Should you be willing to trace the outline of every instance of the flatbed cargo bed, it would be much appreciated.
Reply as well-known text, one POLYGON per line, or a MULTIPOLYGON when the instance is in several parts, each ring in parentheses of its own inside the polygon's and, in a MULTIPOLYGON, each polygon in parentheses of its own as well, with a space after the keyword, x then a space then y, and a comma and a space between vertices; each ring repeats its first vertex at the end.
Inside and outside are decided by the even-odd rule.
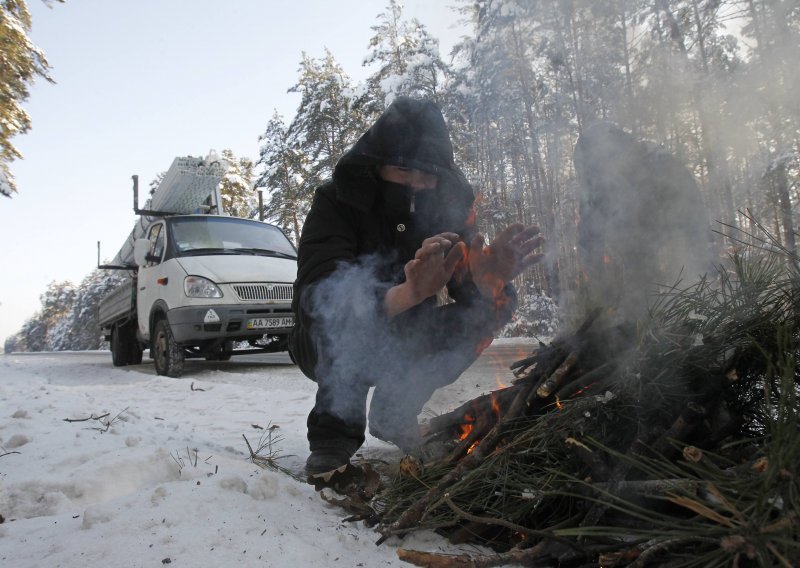
POLYGON ((112 292, 105 298, 101 302, 99 306, 99 321, 101 329, 105 330, 111 327, 112 324, 123 319, 135 317, 134 295, 133 280, 129 278, 124 281, 112 292))

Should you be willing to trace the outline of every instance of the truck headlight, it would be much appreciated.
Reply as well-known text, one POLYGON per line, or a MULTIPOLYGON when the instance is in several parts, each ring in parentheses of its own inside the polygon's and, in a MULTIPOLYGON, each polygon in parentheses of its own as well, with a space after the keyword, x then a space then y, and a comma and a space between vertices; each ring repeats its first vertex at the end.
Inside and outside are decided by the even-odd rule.
POLYGON ((210 280, 199 276, 187 276, 184 281, 184 287, 185 293, 188 297, 199 298, 221 298, 223 295, 218 286, 210 280))

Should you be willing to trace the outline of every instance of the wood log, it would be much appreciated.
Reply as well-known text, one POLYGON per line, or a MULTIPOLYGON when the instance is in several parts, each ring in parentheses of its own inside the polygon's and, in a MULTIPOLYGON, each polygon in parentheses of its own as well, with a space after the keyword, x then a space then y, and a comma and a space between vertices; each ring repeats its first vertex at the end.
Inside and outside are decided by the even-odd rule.
POLYGON ((528 548, 516 548, 507 552, 490 555, 449 555, 438 553, 399 549, 397 553, 400 560, 419 566, 429 568, 486 568, 509 565, 526 566, 534 566, 541 565, 538 561, 542 554, 541 548, 535 546, 528 548))
POLYGON ((493 406, 496 402, 502 411, 508 408, 519 390, 525 386, 519 383, 507 388, 494 391, 476 398, 461 405, 454 410, 447 413, 433 417, 428 423, 428 428, 431 435, 466 423, 465 416, 470 415, 476 418, 485 414, 493 414, 493 406))
MULTIPOLYGON (((440 500, 450 486, 457 481, 467 472, 479 465, 491 451, 499 440, 505 426, 516 418, 525 409, 525 402, 534 386, 531 382, 526 389, 520 389, 507 413, 478 444, 471 453, 466 455, 453 469, 442 477, 437 484, 413 504, 393 523, 387 528, 383 532, 385 538, 392 534, 401 534, 407 531, 417 524, 430 506, 440 500)), ((384 540, 380 538, 379 543, 384 540)))
POLYGON ((487 434, 489 430, 493 427, 496 422, 491 422, 487 420, 479 420, 474 424, 472 429, 465 438, 461 439, 452 451, 443 461, 443 463, 452 464, 463 458, 476 443, 487 434))
POLYGON ((537 397, 544 399, 548 398, 562 383, 564 379, 573 369, 578 360, 580 353, 577 351, 572 351, 558 368, 546 379, 537 388, 535 392, 537 397))
POLYGON ((607 480, 610 475, 610 469, 601 455, 587 447, 586 445, 572 438, 567 438, 565 442, 582 462, 589 468, 591 475, 593 481, 600 481, 607 480))
MULTIPOLYGON (((540 381, 526 380, 516 393, 507 411, 493 427, 459 463, 422 496, 404 511, 397 520, 381 531, 383 535, 378 541, 378 545, 391 535, 406 533, 419 523, 429 508, 440 502, 450 486, 462 478, 464 474, 478 466, 494 449, 509 425, 515 422, 523 413, 527 412, 530 403, 535 397, 535 391, 541 381, 545 381, 554 373, 559 372, 565 376, 578 359, 574 349, 569 355, 559 348, 548 350, 547 362, 540 359, 533 374, 541 377, 540 381), (563 364, 569 359, 568 365, 563 364)), ((585 335, 600 314, 599 310, 589 315, 573 337, 563 341, 565 345, 581 341, 581 336, 585 335)))
POLYGON ((616 362, 608 362, 594 369, 579 375, 575 379, 560 387, 556 392, 555 397, 561 400, 572 398, 592 386, 592 394, 604 391, 613 380, 613 376, 617 368, 616 362))
MULTIPOLYGON (((541 367, 548 367, 552 359, 563 359, 564 353, 574 350, 576 345, 579 345, 602 311, 597 309, 589 314, 573 335, 556 338, 549 346, 544 346, 540 341, 540 348, 532 353, 529 357, 512 363, 510 367, 519 380, 527 380, 532 378, 541 367)), ((539 372, 539 377, 549 375, 551 371, 544 373, 539 372)))
POLYGON ((690 402, 672 424, 655 442, 652 449, 656 454, 669 458, 678 452, 674 442, 686 442, 698 424, 706 416, 706 408, 696 403, 690 402))
MULTIPOLYGON (((580 523, 580 527, 597 526, 611 503, 609 497, 602 497, 599 501, 594 504, 584 517, 580 523)), ((647 451, 652 441, 659 435, 657 431, 651 430, 643 435, 635 438, 628 448, 626 455, 631 458, 635 458, 642 455, 647 451)), ((620 460, 613 469, 609 481, 609 485, 607 490, 611 495, 615 494, 619 485, 624 482, 627 475, 631 467, 631 459, 626 460, 620 460)))

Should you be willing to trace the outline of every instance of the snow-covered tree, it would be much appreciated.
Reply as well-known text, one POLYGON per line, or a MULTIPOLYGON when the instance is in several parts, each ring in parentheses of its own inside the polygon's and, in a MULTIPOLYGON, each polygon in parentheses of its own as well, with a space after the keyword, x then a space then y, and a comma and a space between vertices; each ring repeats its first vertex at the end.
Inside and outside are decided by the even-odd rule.
POLYGON ((92 350, 101 348, 104 343, 98 323, 98 309, 101 300, 125 279, 130 277, 127 271, 95 269, 77 286, 67 281, 58 283, 53 281, 40 297, 41 307, 37 313, 24 323, 20 331, 5 340, 5 351, 41 351, 92 350))
POLYGON ((288 90, 301 94, 301 100, 294 119, 287 127, 280 116, 275 114, 269 122, 265 131, 259 138, 262 144, 258 164, 260 171, 255 186, 265 189, 270 198, 265 208, 268 217, 275 222, 296 242, 315 189, 333 174, 334 165, 367 127, 363 115, 356 107, 356 92, 349 79, 331 53, 326 51, 325 58, 315 59, 303 54, 298 82, 288 90))
POLYGON ((395 0, 391 0, 383 13, 378 15, 379 23, 371 28, 376 33, 369 41, 369 52, 363 63, 364 66, 375 66, 376 69, 367 81, 371 101, 378 104, 378 108, 370 109, 378 113, 396 97, 401 95, 425 98, 440 102, 444 92, 445 80, 450 71, 447 65, 440 56, 438 39, 430 35, 424 25, 418 19, 404 20, 402 16, 402 6, 395 0))
POLYGON ((41 308, 36 314, 26 321, 22 328, 6 347, 6 350, 34 351, 51 350, 64 330, 62 323, 71 310, 77 294, 76 287, 70 281, 57 282, 53 281, 48 286, 45 292, 40 295, 41 308), (9 345, 13 349, 8 349, 9 345))
POLYGON ((305 153, 310 161, 309 178, 306 182, 310 190, 321 182, 332 175, 335 164, 366 127, 360 113, 353 109, 352 86, 350 79, 330 52, 326 50, 325 58, 315 59, 303 54, 298 82, 288 91, 298 93, 302 96, 296 114, 288 128, 288 136, 293 146, 305 153))
POLYGON ((131 278, 127 271, 95 269, 79 285, 70 311, 62 320, 61 331, 52 343, 52 350, 94 350, 102 348, 105 343, 100 331, 98 310, 101 301, 125 280, 131 278))
POLYGON ((265 218, 279 226, 294 243, 298 244, 303 216, 310 206, 309 198, 304 181, 308 177, 309 163, 307 156, 301 151, 290 143, 288 131, 281 116, 276 111, 268 124, 266 130, 260 137, 261 146, 258 164, 262 169, 261 173, 256 182, 256 186, 266 190, 265 218))
POLYGON ((31 118, 21 105, 28 99, 31 86, 38 77, 53 82, 48 73, 50 67, 43 51, 32 43, 28 35, 31 29, 31 17, 26 2, 22 0, 0 0, 0 195, 9 196, 16 191, 15 180, 8 166, 13 160, 23 157, 11 141, 14 136, 27 132, 31 126, 31 118))
POLYGON ((230 149, 224 149, 221 156, 229 165, 228 172, 221 182, 220 191, 223 203, 223 209, 231 215, 248 218, 258 217, 258 204, 257 195, 253 188, 254 164, 249 158, 237 158, 230 149))

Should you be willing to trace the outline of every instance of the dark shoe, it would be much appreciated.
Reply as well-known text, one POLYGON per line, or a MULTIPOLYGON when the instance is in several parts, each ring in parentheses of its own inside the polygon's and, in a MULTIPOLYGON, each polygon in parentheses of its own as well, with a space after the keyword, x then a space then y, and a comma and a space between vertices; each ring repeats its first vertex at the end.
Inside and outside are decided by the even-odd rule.
POLYGON ((312 476, 321 474, 335 470, 344 466, 348 465, 352 453, 343 448, 324 448, 313 450, 307 459, 305 467, 305 471, 307 475, 312 476))

